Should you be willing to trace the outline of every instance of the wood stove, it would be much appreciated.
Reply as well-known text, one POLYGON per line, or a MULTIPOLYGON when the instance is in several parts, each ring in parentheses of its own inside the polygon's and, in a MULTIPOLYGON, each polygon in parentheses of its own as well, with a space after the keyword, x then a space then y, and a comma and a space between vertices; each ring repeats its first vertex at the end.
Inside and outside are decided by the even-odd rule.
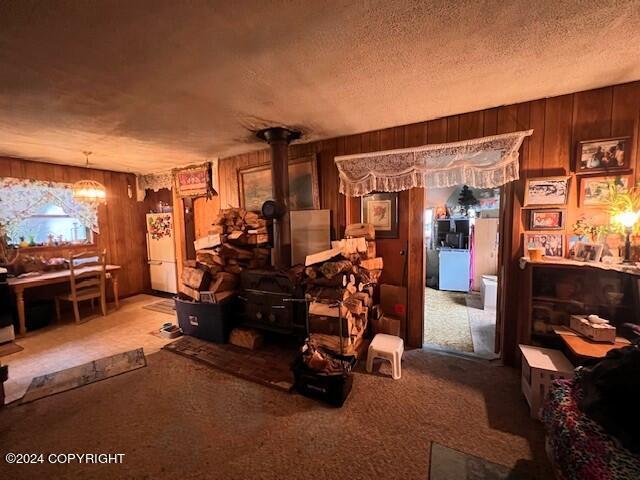
POLYGON ((292 334, 304 332, 306 312, 304 304, 292 300, 304 298, 304 292, 288 274, 291 264, 291 240, 290 235, 289 202, 288 149, 289 142, 300 137, 300 132, 280 127, 273 127, 257 132, 258 138, 267 141, 271 147, 272 165, 272 188, 273 200, 265 203, 262 208, 263 217, 273 220, 273 241, 272 256, 273 270, 246 270, 241 273, 242 298, 245 302, 246 325, 281 333, 292 334))

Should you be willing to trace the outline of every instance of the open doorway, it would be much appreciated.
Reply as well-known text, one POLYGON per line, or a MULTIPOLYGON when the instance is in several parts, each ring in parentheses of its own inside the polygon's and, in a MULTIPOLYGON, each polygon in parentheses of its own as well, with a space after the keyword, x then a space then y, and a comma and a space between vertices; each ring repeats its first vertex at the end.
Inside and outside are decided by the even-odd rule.
POLYGON ((488 359, 499 358, 495 352, 497 287, 499 239, 500 188, 476 189, 461 185, 456 187, 427 189, 426 194, 424 216, 424 227, 426 268, 424 312, 424 345, 477 356, 488 359))

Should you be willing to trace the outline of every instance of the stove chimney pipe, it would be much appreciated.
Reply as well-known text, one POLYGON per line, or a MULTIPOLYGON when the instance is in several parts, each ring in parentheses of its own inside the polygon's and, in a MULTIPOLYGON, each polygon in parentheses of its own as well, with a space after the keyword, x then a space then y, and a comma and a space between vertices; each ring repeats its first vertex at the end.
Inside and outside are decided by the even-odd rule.
POLYGON ((301 132, 281 127, 272 127, 261 130, 256 133, 257 137, 269 143, 271 148, 272 192, 273 198, 280 210, 283 214, 274 218, 272 259, 275 270, 287 270, 291 265, 291 242, 289 208, 289 192, 288 155, 288 146, 290 141, 300 138, 301 132))

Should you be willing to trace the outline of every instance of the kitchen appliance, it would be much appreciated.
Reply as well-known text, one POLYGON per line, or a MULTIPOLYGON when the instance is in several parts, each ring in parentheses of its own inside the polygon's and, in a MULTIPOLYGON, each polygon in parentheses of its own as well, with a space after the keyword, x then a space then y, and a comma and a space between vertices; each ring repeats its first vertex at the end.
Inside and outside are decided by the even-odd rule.
POLYGON ((150 272, 151 282, 151 289, 163 292, 177 293, 176 260, 175 247, 173 233, 173 221, 171 213, 150 213, 146 215, 147 243, 147 255, 150 272))

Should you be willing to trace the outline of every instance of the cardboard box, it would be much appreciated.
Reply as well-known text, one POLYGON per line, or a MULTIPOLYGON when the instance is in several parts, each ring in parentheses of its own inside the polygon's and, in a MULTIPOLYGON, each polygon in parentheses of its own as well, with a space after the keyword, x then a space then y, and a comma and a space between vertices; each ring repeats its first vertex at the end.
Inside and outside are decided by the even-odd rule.
POLYGON ((371 322, 374 335, 377 334, 385 334, 397 336, 400 336, 401 324, 401 320, 388 315, 383 314, 378 318, 374 318, 371 322))
POLYGON ((398 286, 387 284, 380 284, 380 307, 383 314, 389 316, 405 321, 407 316, 407 291, 406 287, 398 286))
POLYGON ((585 318, 585 316, 577 315, 572 315, 570 318, 570 328, 576 332, 596 342, 602 342, 615 343, 616 333, 616 328, 607 324, 596 326, 590 324, 585 318))

